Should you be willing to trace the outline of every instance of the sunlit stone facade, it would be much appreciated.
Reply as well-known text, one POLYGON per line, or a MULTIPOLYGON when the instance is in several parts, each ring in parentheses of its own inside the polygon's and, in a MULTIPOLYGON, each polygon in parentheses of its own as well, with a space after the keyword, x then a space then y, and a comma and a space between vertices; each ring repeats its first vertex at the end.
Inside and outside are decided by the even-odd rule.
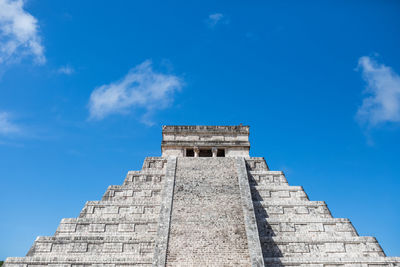
POLYGON ((333 218, 324 201, 310 201, 302 187, 289 185, 283 172, 270 170, 263 157, 249 157, 249 126, 164 126, 162 133, 162 157, 149 157, 145 159, 141 171, 129 171, 122 185, 110 185, 100 201, 88 201, 77 218, 63 218, 54 235, 38 237, 25 257, 7 259, 4 266, 54 266, 79 267, 94 266, 241 266, 358 267, 400 266, 400 258, 388 258, 374 237, 359 236, 349 219, 333 218))

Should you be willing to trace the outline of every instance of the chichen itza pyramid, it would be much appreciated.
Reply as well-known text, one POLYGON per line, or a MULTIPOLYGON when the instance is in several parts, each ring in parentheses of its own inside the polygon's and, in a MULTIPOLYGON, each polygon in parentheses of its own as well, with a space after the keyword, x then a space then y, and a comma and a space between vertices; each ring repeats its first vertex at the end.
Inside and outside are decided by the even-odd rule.
POLYGON ((54 236, 39 236, 25 257, 8 258, 5 263, 6 267, 17 266, 66 266, 70 267, 103 266, 111 267, 124 266, 260 266, 365 267, 400 266, 400 258, 388 258, 374 237, 359 236, 348 219, 334 218, 323 201, 310 201, 301 186, 289 186, 282 171, 270 171, 263 157, 249 157, 249 126, 234 126, 163 126, 162 157, 146 157, 141 171, 129 171, 122 185, 110 185, 101 201, 88 201, 78 217, 62 219, 54 236))

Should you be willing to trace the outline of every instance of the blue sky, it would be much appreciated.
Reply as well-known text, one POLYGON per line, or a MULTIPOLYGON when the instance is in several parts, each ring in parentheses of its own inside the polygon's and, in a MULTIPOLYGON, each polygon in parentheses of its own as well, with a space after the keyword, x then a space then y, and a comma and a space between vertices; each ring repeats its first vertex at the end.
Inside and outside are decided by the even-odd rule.
POLYGON ((325 200, 334 216, 350 218, 360 234, 376 236, 388 256, 400 256, 400 196, 400 141, 400 3, 396 1, 216 1, 70 1, 32 0, 22 1, 0 0, 0 177, 2 186, 0 232, 0 258, 25 255, 37 235, 53 235, 62 217, 77 217, 86 200, 99 200, 109 184, 121 184, 128 170, 140 169, 145 156, 160 156, 161 126, 169 124, 234 125, 241 123, 251 126, 251 156, 265 156, 271 169, 285 171, 290 185, 303 185, 311 200, 325 200))

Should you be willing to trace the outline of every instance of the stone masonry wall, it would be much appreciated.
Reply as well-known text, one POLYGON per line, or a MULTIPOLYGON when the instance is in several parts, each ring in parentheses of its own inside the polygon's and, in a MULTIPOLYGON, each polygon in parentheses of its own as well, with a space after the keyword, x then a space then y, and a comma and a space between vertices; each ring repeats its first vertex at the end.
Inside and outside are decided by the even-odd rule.
POLYGON ((160 193, 163 189, 165 173, 166 158, 146 158, 141 171, 130 171, 122 185, 117 186, 113 185, 108 188, 101 201, 87 201, 78 218, 67 218, 62 220, 54 236, 39 236, 25 257, 17 258, 8 258, 5 263, 5 267, 37 267, 41 266, 84 267, 105 266, 109 267, 126 266, 151 266, 154 252, 154 246, 157 235, 157 230, 161 198, 160 193))
POLYGON ((240 266, 263 267, 400 267, 400 258, 387 257, 375 238, 360 236, 348 219, 333 217, 324 201, 310 201, 301 186, 290 186, 283 172, 271 171, 263 158, 256 157, 250 158, 248 152, 250 147, 248 126, 163 126, 162 157, 146 157, 141 171, 130 171, 122 185, 110 185, 100 201, 87 201, 77 218, 64 218, 53 236, 38 236, 25 257, 7 258, 3 267, 125 267, 132 266, 143 267, 240 266), (224 149, 226 157, 183 157, 186 148, 207 149, 224 149))
POLYGON ((251 266, 248 248, 237 172, 234 158, 177 158, 176 176, 167 257, 167 266, 251 266))
POLYGON ((144 161, 142 170, 129 172, 123 184, 110 186, 100 201, 88 201, 77 218, 64 218, 53 236, 39 236, 25 257, 7 258, 4 267, 37 267, 41 266, 64 267, 90 267, 165 266, 163 262, 155 265, 153 259, 157 257, 156 243, 165 244, 167 266, 255 266, 252 260, 257 247, 266 267, 389 267, 400 266, 400 258, 386 257, 376 238, 360 236, 348 219, 333 218, 326 204, 322 201, 310 201, 302 187, 289 185, 283 173, 278 171, 270 171, 263 158, 178 158, 173 162, 168 158, 152 157, 144 161), (172 212, 166 212, 167 217, 160 216, 163 196, 172 200, 172 212), (164 224, 165 238, 161 240, 158 231, 164 224), (244 194, 244 184, 252 191, 244 194), (165 185, 169 185, 173 190, 165 191, 165 185), (255 216, 251 222, 249 212, 253 212, 255 216), (175 166, 168 171, 166 165, 175 166), (243 183, 243 179, 248 179, 248 183, 243 183), (254 233, 258 233, 258 238, 254 238, 254 233), (254 244, 255 239, 260 246, 254 244))
POLYGON ((265 266, 272 267, 288 266, 299 267, 369 267, 400 266, 400 258, 387 258, 375 238, 359 236, 349 219, 333 218, 326 204, 322 201, 310 201, 301 186, 289 186, 283 173, 278 171, 270 171, 263 158, 251 158, 246 160, 249 180, 263 254, 265 266))

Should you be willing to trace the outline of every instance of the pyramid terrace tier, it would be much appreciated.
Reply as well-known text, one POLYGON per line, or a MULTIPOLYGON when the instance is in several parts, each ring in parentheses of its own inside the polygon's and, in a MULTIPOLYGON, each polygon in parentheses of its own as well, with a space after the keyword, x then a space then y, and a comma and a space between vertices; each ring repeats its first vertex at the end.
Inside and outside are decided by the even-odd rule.
POLYGON ((318 236, 301 236, 303 237, 291 236, 263 237, 262 236, 261 241, 264 257, 326 257, 336 257, 340 258, 347 257, 384 257, 385 255, 382 249, 374 237, 362 237, 358 236, 354 237, 322 237, 318 236))
POLYGON ((274 185, 278 186, 280 185, 285 186, 283 185, 288 185, 287 179, 282 171, 272 171, 262 170, 259 170, 255 171, 248 171, 249 181, 250 185, 253 186, 261 186, 266 185, 270 186, 274 185))
MULTIPOLYGON (((7 266, 18 267, 37 267, 43 265, 47 265, 50 261, 53 266, 72 267, 100 267, 117 267, 128 266, 147 267, 152 266, 151 260, 139 259, 134 259, 131 257, 124 257, 102 256, 78 258, 74 257, 62 256, 60 257, 40 257, 10 258, 7 259, 7 266)), ((264 258, 265 264, 266 267, 281 267, 285 266, 296 267, 373 267, 393 267, 400 266, 400 257, 385 257, 367 258, 363 257, 359 258, 350 258, 352 257, 340 258, 333 257, 321 258, 310 257, 302 258, 264 258)))
POLYGON ((255 185, 251 187, 251 192, 253 201, 258 201, 274 199, 290 199, 299 201, 303 200, 304 202, 309 200, 307 195, 301 186, 274 185, 255 185))
POLYGON ((265 266, 268 267, 282 267, 286 266, 295 267, 396 267, 400 266, 400 257, 338 257, 325 257, 323 258, 310 256, 312 257, 284 257, 286 258, 268 257, 264 258, 265 266))
POLYGON ((305 236, 315 237, 316 236, 328 238, 331 237, 345 237, 358 236, 357 232, 349 220, 340 218, 299 218, 295 217, 293 218, 272 218, 258 219, 257 221, 260 237, 287 236, 294 236, 298 237, 305 236))
POLYGON ((132 171, 128 172, 128 174, 123 184, 123 186, 132 185, 130 186, 135 186, 138 188, 149 186, 153 186, 162 185, 163 182, 165 177, 165 170, 160 169, 162 170, 156 169, 158 170, 144 171, 132 171))
POLYGON ((160 198, 162 187, 161 185, 149 185, 145 184, 143 185, 122 185, 124 186, 117 185, 113 185, 108 188, 102 199, 103 200, 109 201, 118 200, 116 201, 126 200, 130 201, 137 200, 148 200, 153 201, 160 200, 160 198))
POLYGON ((43 266, 62 267, 126 267, 130 266, 141 267, 148 267, 152 266, 152 259, 146 253, 137 257, 127 256, 122 257, 117 255, 107 254, 109 255, 82 256, 72 256, 68 255, 56 256, 45 256, 11 257, 7 258, 7 262, 6 263, 8 267, 39 267, 43 266))
MULTIPOLYGON (((247 170, 251 172, 264 171, 269 171, 269 168, 266 162, 264 157, 253 157, 249 158, 246 158, 246 166, 247 170)), ((277 173, 281 173, 283 172, 279 172, 277 173)))
POLYGON ((165 169, 167 161, 167 158, 161 157, 146 157, 143 163, 142 167, 142 171, 158 170, 162 170, 165 169))
POLYGON ((84 235, 103 236, 115 236, 120 235, 122 236, 127 235, 138 238, 144 236, 155 237, 157 230, 158 220, 145 220, 130 218, 114 218, 110 219, 104 218, 70 218, 62 220, 54 236, 80 236, 84 235))
POLYGON ((152 215, 158 216, 160 209, 160 203, 142 200, 140 201, 137 200, 133 201, 90 201, 86 203, 84 207, 79 216, 80 217, 101 217, 106 218, 124 216, 135 216, 138 218, 143 218, 147 216, 152 217, 152 215))
POLYGON ((331 218, 332 216, 325 202, 321 201, 289 201, 283 200, 277 199, 279 200, 259 201, 253 201, 255 212, 257 217, 271 218, 278 217, 291 217, 295 216, 308 217, 331 218))
POLYGON ((146 254, 151 257, 153 252, 155 239, 150 237, 138 238, 127 236, 112 236, 100 237, 94 236, 61 237, 55 236, 51 237, 39 236, 35 241, 27 256, 47 256, 56 255, 61 256, 65 255, 76 256, 98 255, 98 253, 111 254, 114 256, 138 256, 146 254))

